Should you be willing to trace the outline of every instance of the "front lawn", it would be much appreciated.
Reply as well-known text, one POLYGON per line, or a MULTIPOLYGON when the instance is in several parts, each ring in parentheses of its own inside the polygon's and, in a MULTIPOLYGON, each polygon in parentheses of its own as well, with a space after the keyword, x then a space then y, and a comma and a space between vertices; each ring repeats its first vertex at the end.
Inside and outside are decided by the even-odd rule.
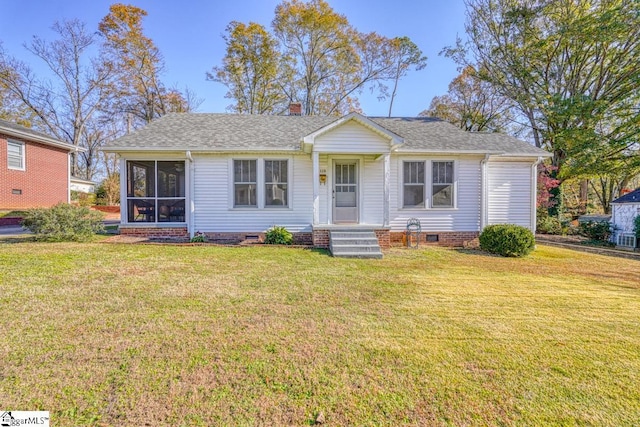
POLYGON ((51 410, 52 426, 105 425, 302 425, 314 423, 320 413, 327 425, 639 425, 640 419, 640 262, 541 246, 526 259, 505 259, 471 251, 438 249, 394 250, 381 261, 334 259, 319 251, 284 248, 92 244, 45 244, 14 240, 18 243, 0 243, 0 334, 0 410, 51 410))

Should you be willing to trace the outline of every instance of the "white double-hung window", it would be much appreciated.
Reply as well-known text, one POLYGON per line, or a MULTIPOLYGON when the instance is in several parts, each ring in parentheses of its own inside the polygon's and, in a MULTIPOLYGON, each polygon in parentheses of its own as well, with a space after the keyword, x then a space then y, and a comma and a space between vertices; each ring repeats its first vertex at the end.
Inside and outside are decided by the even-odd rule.
POLYGON ((448 161, 435 160, 431 161, 404 161, 402 165, 403 190, 402 207, 410 209, 413 208, 451 208, 455 207, 455 172, 454 161, 448 161))
POLYGON ((9 169, 21 170, 25 170, 25 144, 21 142, 13 141, 8 140, 7 143, 7 163, 9 169))
POLYGON ((435 208, 440 207, 453 207, 454 170, 453 161, 432 161, 432 197, 431 206, 435 208))
POLYGON ((404 163, 404 189, 403 193, 404 207, 423 208, 425 207, 425 161, 408 161, 404 163))
POLYGON ((289 161, 280 159, 234 159, 232 163, 233 171, 233 208, 240 208, 251 207, 258 208, 284 208, 289 207, 289 161))

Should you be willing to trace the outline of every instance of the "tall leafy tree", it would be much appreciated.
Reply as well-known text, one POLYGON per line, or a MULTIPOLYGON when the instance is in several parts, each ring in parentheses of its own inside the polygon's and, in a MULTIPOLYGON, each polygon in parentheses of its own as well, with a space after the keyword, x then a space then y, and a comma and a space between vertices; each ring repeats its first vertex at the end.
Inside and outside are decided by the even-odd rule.
POLYGON ((426 67, 427 63, 427 57, 422 55, 422 52, 415 43, 406 37, 397 37, 391 40, 393 67, 390 71, 390 75, 393 86, 390 95, 390 100, 388 116, 391 117, 393 105, 397 92, 399 80, 406 75, 412 67, 416 70, 420 70, 426 67))
POLYGON ((480 79, 474 67, 469 65, 462 70, 461 74, 454 79, 449 85, 447 94, 433 98, 429 108, 419 114, 425 116, 438 117, 468 131, 490 131, 494 132, 505 131, 512 125, 513 119, 510 101, 496 92, 491 85, 480 79))
POLYGON ((407 38, 390 39, 374 32, 361 34, 349 22, 345 16, 335 12, 325 0, 285 0, 276 7, 271 34, 258 24, 251 23, 247 25, 235 22, 230 24, 224 37, 227 44, 227 52, 220 67, 215 67, 207 78, 225 84, 228 89, 227 96, 236 101, 230 108, 237 112, 278 113, 291 101, 300 102, 306 115, 336 115, 359 109, 358 95, 365 89, 377 90, 382 97, 389 95, 385 82, 392 81, 391 104, 396 97, 398 81, 406 74, 410 67, 423 68, 425 59, 415 45, 407 38))
MULTIPOLYGON (((560 180, 572 178, 572 168, 566 167, 568 159, 582 159, 598 168, 606 168, 607 162, 614 162, 633 151, 640 132, 637 97, 640 86, 640 3, 621 0, 468 0, 466 31, 469 38, 468 51, 458 48, 447 51, 462 63, 476 63, 481 65, 481 76, 502 94, 514 102, 519 112, 528 122, 536 145, 550 150, 553 154, 553 162, 560 180), (598 162, 588 162, 589 156, 598 162)), ((559 191, 553 195, 560 201, 562 196, 559 191)))
POLYGON ((112 112, 129 114, 142 123, 147 123, 167 113, 190 111, 196 107, 189 102, 193 101, 176 89, 168 90, 162 82, 160 77, 165 65, 161 53, 153 41, 144 34, 142 22, 148 12, 135 6, 120 4, 111 4, 108 15, 103 18, 99 25, 99 31, 104 37, 103 61, 111 68, 117 71, 117 80, 111 88, 113 96, 112 112))
POLYGON ((280 110, 287 100, 284 92, 279 83, 285 77, 279 69, 281 58, 278 48, 277 40, 261 25, 250 21, 249 25, 234 20, 226 28, 227 35, 223 36, 226 43, 226 53, 223 59, 223 65, 214 67, 211 73, 207 73, 207 79, 224 84, 228 89, 226 97, 236 101, 228 109, 237 113, 260 114, 270 113, 280 110))
MULTIPOLYGON (((77 20, 54 23, 53 28, 59 38, 50 43, 36 36, 25 48, 44 63, 54 79, 45 79, 37 77, 28 65, 0 51, 0 84, 20 105, 27 113, 25 117, 36 128, 51 134, 58 138, 77 146, 87 146, 87 125, 92 119, 107 96, 106 88, 110 80, 112 70, 88 57, 90 49, 96 44, 95 36, 87 30, 85 24, 77 20)), ((79 173, 75 160, 72 164, 72 173, 79 173)), ((84 177, 90 179, 92 175, 85 172, 84 177)))

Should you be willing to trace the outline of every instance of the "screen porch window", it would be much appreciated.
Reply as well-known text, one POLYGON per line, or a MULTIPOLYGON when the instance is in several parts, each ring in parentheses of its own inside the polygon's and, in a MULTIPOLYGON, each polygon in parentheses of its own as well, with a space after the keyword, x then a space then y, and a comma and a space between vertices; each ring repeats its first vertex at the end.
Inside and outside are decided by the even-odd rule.
POLYGON ((185 161, 127 161, 127 200, 128 222, 185 222, 185 161))
POLYGON ((453 207, 453 197, 454 167, 452 161, 434 161, 432 164, 432 207, 453 207))
POLYGON ((425 207, 425 162, 404 162, 403 201, 403 207, 407 208, 420 207, 425 207))
POLYGON ((265 178, 265 206, 268 207, 274 206, 283 207, 288 207, 288 193, 287 189, 288 183, 288 164, 287 160, 264 160, 265 178))
POLYGON ((239 207, 257 207, 257 197, 256 193, 257 187, 257 160, 234 160, 234 206, 239 207))
POLYGON ((8 168, 10 169, 25 170, 25 157, 24 155, 25 151, 24 147, 24 143, 12 141, 7 141, 7 158, 8 168))

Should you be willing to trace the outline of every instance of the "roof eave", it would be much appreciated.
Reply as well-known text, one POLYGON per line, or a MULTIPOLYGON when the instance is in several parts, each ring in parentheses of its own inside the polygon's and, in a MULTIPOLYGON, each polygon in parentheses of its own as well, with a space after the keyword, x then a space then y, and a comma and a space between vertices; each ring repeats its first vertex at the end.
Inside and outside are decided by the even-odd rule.
POLYGON ((20 138, 33 142, 41 143, 47 145, 65 149, 71 152, 85 152, 88 150, 82 147, 78 147, 68 143, 51 138, 46 137, 34 134, 30 132, 25 132, 15 129, 0 126, 0 132, 13 137, 20 138))
POLYGON ((260 148, 250 148, 234 147, 224 148, 198 147, 141 147, 130 146, 126 147, 104 147, 99 150, 106 153, 135 152, 183 152, 188 151, 202 153, 221 153, 244 152, 299 152, 302 151, 298 148, 287 147, 269 148, 264 147, 260 148))

